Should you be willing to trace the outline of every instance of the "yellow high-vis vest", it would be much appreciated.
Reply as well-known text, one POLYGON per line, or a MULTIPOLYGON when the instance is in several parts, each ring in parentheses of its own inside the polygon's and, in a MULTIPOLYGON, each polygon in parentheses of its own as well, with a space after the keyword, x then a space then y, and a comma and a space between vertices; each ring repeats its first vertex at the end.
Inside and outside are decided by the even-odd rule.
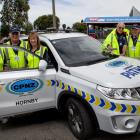
POLYGON ((137 40, 135 47, 133 41, 133 40, 131 36, 129 36, 128 41, 127 55, 129 57, 140 59, 140 33, 137 40))
POLYGON ((4 49, 0 48, 0 71, 3 71, 4 59, 4 55, 3 50, 4 49))
MULTIPOLYGON (((8 65, 11 69, 25 68, 26 64, 25 63, 25 52, 22 50, 18 50, 18 53, 16 54, 13 49, 14 48, 5 48, 5 53, 8 65)), ((21 41, 20 46, 22 48, 27 48, 26 43, 27 42, 21 41)), ((5 43, 8 44, 10 44, 10 42, 5 43)))
MULTIPOLYGON (((112 51, 112 54, 120 55, 120 51, 118 42, 117 38, 116 29, 114 29, 107 37, 104 41, 102 47, 102 51, 105 51, 106 50, 108 45, 113 46, 111 47, 115 49, 112 51)), ((126 32, 126 38, 128 41, 129 30, 125 29, 124 28, 124 32, 126 32)))
MULTIPOLYGON (((32 55, 33 54, 28 53, 26 57, 27 57, 28 64, 27 65, 28 68, 38 68, 39 66, 40 59, 36 56, 32 55)), ((45 52, 46 49, 47 51, 47 48, 42 46, 41 45, 40 49, 35 52, 35 54, 41 57, 43 57, 43 56, 45 52)))

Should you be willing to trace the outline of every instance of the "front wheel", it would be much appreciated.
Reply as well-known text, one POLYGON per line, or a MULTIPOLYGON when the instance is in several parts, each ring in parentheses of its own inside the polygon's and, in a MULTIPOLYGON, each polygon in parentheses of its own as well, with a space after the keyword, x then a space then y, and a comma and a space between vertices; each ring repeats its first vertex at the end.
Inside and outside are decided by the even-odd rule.
POLYGON ((92 126, 92 122, 86 108, 85 107, 80 101, 73 98, 70 98, 66 103, 66 109, 68 122, 69 126, 73 133, 78 139, 83 140, 87 139, 87 138, 91 137, 94 132, 94 130, 92 126))

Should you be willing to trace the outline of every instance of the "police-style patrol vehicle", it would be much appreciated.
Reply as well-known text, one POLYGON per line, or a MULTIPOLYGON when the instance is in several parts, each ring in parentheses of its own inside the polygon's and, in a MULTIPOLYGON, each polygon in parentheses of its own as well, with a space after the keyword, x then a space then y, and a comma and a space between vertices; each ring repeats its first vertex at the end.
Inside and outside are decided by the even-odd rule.
MULTIPOLYGON (((53 33, 51 34, 46 34, 40 35, 41 44, 48 48, 48 57, 44 59, 36 55, 33 57, 39 57, 40 61, 38 69, 10 69, 0 72, 0 118, 3 119, 13 116, 40 110, 51 108, 56 108, 67 117, 70 128, 75 136, 79 139, 86 139, 96 133, 97 129, 116 134, 133 133, 140 130, 140 61, 138 60, 121 56, 105 55, 101 53, 101 44, 96 40, 86 35, 78 33, 53 33)), ((30 53, 30 52, 22 48, 15 48, 26 53, 30 53)), ((1 49, 7 47, 12 48, 9 46, 1 45, 1 49)))

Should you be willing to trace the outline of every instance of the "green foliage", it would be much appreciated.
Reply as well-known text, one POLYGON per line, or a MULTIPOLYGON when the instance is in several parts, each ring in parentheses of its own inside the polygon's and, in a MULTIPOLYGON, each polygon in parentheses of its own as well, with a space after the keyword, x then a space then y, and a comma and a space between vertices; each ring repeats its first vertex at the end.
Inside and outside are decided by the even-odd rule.
MULTIPOLYGON (((53 26, 53 15, 43 15, 39 17, 34 21, 34 28, 38 30, 46 30, 48 28, 52 28, 53 26)), ((59 18, 56 16, 56 22, 57 30, 59 28, 60 22, 59 18)))
POLYGON ((86 24, 78 22, 77 22, 73 24, 73 29, 79 32, 86 33, 87 29, 87 28, 86 24))
POLYGON ((28 22, 25 26, 24 28, 25 30, 26 35, 27 34, 33 30, 33 25, 32 24, 28 22))
POLYGON ((8 36, 9 34, 9 26, 7 25, 2 25, 1 28, 1 36, 4 37, 8 36))
POLYGON ((67 24, 63 24, 62 26, 63 30, 65 30, 67 26, 65 25, 67 24))
POLYGON ((10 25, 12 24, 13 20, 13 14, 12 10, 13 12, 13 7, 14 5, 12 1, 13 0, 5 0, 4 3, 3 8, 1 12, 2 15, 1 20, 2 23, 9 26, 10 25))
POLYGON ((28 0, 15 0, 15 6, 14 4, 15 8, 14 6, 16 12, 14 22, 13 23, 20 26, 21 27, 27 26, 25 25, 28 24, 28 14, 27 13, 29 9, 30 9, 28 4, 28 0))
POLYGON ((22 29, 28 22, 28 13, 27 13, 30 8, 28 2, 29 4, 29 0, 4 0, 4 5, 1 13, 2 15, 2 19, 1 17, 2 24, 9 25, 7 26, 15 25, 15 24, 20 26, 22 29))

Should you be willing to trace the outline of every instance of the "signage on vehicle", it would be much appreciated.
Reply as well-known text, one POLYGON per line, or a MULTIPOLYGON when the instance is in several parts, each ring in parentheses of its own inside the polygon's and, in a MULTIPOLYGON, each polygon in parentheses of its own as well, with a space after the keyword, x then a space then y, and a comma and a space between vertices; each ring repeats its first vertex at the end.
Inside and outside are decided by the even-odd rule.
POLYGON ((36 103, 38 102, 38 98, 33 99, 21 100, 16 102, 16 106, 23 105, 31 104, 36 103))
POLYGON ((23 95, 27 93, 32 93, 38 90, 43 86, 43 82, 41 80, 37 79, 21 79, 23 80, 19 80, 9 83, 6 88, 8 92, 9 92, 16 95, 23 95))
POLYGON ((137 67, 133 67, 121 73, 121 75, 122 75, 130 79, 131 79, 136 76, 140 74, 140 66, 135 66, 137 67))
POLYGON ((120 67, 128 65, 128 62, 126 61, 120 60, 117 60, 110 62, 107 64, 105 65, 108 67, 117 68, 115 67, 120 67))

